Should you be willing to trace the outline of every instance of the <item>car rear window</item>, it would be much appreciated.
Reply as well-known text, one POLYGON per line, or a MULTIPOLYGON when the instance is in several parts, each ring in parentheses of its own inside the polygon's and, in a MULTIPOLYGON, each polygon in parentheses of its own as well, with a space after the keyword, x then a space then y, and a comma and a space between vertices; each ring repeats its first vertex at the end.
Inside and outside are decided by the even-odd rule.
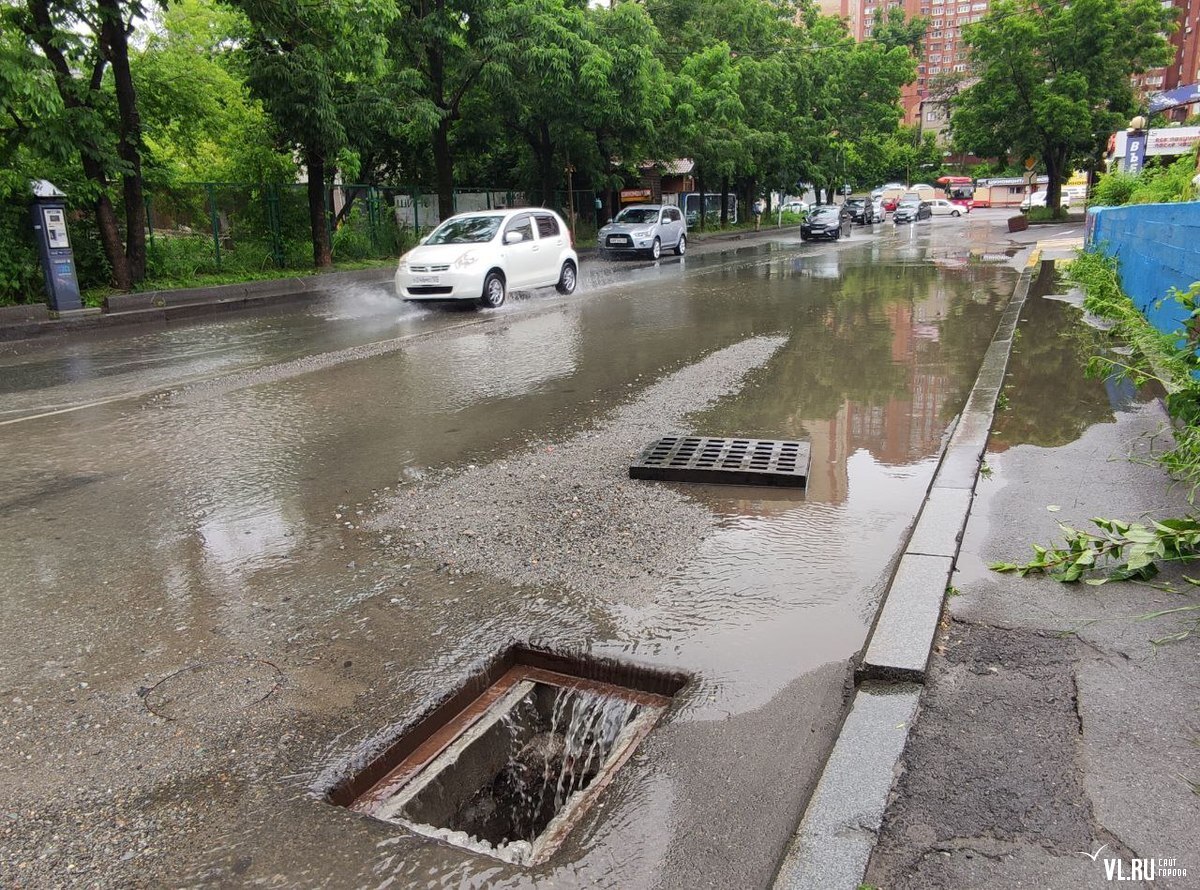
POLYGON ((547 215, 537 215, 535 218, 538 230, 539 237, 544 238, 556 236, 560 234, 560 228, 558 222, 554 217, 547 215))

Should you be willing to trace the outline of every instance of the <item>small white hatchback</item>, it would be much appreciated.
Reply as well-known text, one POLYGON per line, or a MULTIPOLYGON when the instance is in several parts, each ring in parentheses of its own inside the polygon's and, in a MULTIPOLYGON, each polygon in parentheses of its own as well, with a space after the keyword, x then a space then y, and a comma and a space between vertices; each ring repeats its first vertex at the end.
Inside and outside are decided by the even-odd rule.
POLYGON ((554 286, 563 294, 571 294, 577 286, 578 259, 563 219, 555 212, 540 208, 520 208, 516 209, 462 213, 445 220, 417 246, 401 257, 395 277, 396 294, 404 300, 421 301, 473 300, 488 308, 501 307, 508 291, 554 286))

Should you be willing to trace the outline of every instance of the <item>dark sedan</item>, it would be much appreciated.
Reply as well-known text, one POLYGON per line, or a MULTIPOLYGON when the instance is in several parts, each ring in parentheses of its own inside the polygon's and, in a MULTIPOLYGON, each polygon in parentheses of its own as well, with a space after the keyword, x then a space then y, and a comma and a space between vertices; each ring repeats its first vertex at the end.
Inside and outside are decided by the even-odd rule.
POLYGON ((818 238, 825 238, 831 240, 836 240, 843 236, 849 237, 851 233, 852 221, 852 212, 843 206, 839 207, 826 205, 813 209, 801 226, 801 239, 805 241, 818 238))
POLYGON ((899 224, 910 223, 930 218, 932 214, 930 201, 902 201, 897 207, 893 217, 894 223, 899 224))
POLYGON ((874 214, 874 205, 870 198, 854 197, 846 199, 845 206, 851 210, 853 222, 864 225, 869 225, 876 221, 874 214))

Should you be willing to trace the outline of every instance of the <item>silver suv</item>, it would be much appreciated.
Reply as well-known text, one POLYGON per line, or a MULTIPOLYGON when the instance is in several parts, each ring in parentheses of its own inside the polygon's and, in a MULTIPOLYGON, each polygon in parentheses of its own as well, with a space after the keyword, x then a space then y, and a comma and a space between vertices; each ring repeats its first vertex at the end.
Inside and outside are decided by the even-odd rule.
POLYGON ((598 244, 602 254, 623 253, 644 253, 657 260, 665 249, 673 249, 676 254, 682 256, 686 250, 686 224, 679 208, 673 206, 653 205, 633 205, 623 209, 617 216, 599 230, 598 244))

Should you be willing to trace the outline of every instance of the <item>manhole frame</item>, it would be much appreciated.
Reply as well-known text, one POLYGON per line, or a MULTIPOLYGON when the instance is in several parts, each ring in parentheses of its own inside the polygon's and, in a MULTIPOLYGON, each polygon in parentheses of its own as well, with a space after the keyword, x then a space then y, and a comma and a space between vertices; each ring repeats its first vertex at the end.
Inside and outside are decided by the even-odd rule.
POLYGON ((403 828, 461 850, 525 868, 542 864, 554 854, 576 824, 589 812, 597 799, 672 704, 675 697, 692 678, 684 673, 643 666, 615 659, 574 656, 514 645, 402 733, 367 765, 329 790, 324 799, 357 814, 403 828), (440 835, 430 835, 405 819, 375 815, 382 805, 411 786, 419 786, 435 778, 439 759, 489 717, 524 682, 612 695, 641 705, 645 711, 626 725, 596 778, 555 815, 533 842, 529 859, 517 864, 483 849, 455 844, 440 835))
POLYGON ((661 437, 647 444, 629 470, 630 478, 639 480, 776 487, 806 489, 811 457, 810 443, 800 440, 674 435, 661 437))

